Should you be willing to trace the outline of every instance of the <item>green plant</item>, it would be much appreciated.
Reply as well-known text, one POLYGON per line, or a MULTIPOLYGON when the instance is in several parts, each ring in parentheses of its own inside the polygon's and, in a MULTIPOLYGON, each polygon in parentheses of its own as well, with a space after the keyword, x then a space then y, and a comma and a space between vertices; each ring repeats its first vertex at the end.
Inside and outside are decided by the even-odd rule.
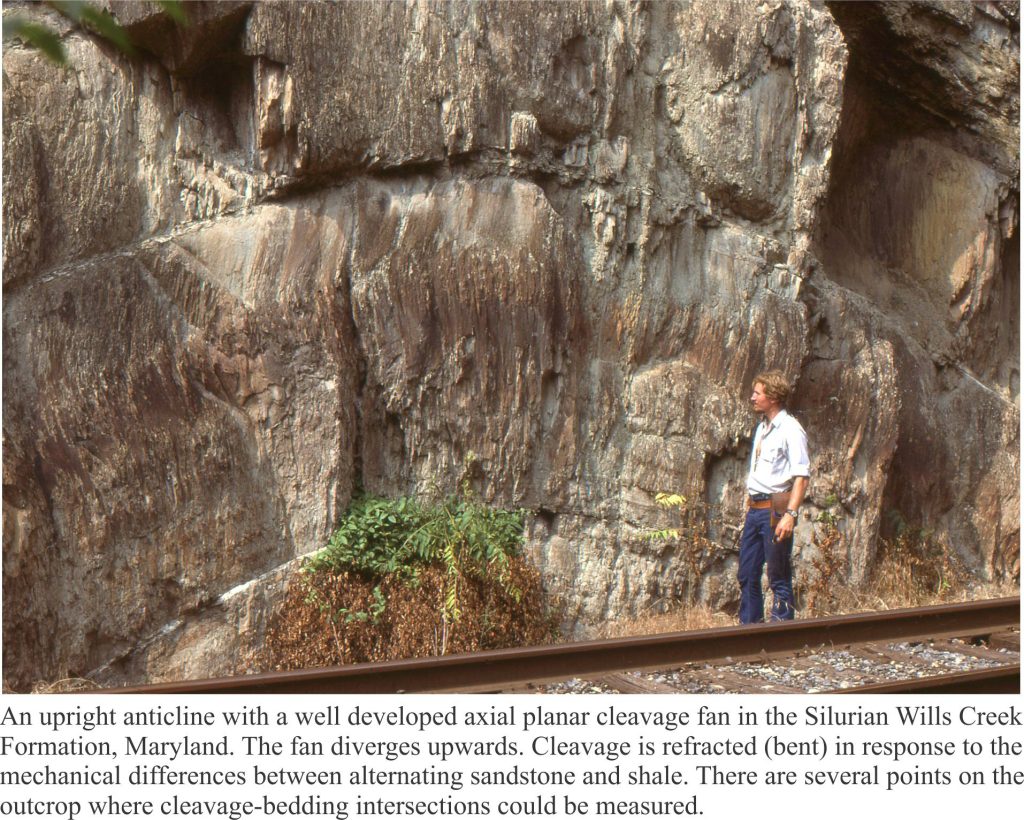
MULTIPOLYGON (((655 496, 655 503, 664 509, 678 509, 682 516, 686 503, 686 498, 680 494, 659 492, 655 496)), ((681 530, 677 528, 669 528, 648 532, 645 536, 652 540, 666 540, 677 539, 682 536, 681 530)))
POLYGON ((830 493, 821 500, 820 504, 822 508, 816 517, 814 521, 823 524, 836 526, 841 517, 835 510, 839 505, 839 501, 838 496, 834 493, 830 493))
POLYGON ((386 608, 387 600, 378 583, 372 590, 373 599, 367 610, 355 610, 343 607, 337 610, 337 615, 343 617, 346 623, 370 622, 376 625, 380 622, 386 608))
POLYGON ((655 496, 655 503, 664 510, 677 510, 679 526, 645 532, 644 538, 653 541, 675 542, 677 546, 677 554, 682 560, 687 581, 686 601, 692 604, 696 599, 703 572, 721 549, 708 535, 707 523, 708 511, 704 505, 689 502, 683 494, 658 492, 655 496))
MULTIPOLYGON (((83 0, 49 0, 45 4, 70 21, 99 35, 130 56, 135 55, 135 49, 127 33, 107 11, 83 0)), ((28 46, 39 50, 50 60, 59 65, 66 65, 67 56, 59 35, 46 25, 29 19, 21 14, 11 14, 3 18, 3 41, 16 39, 28 46)), ((161 9, 179 25, 188 25, 189 21, 181 0, 156 0, 161 9)))
MULTIPOLYGON (((326 613, 329 606, 313 579, 320 573, 354 572, 368 579, 396 578, 415 587, 424 568, 441 566, 445 578, 438 607, 441 621, 437 644, 442 655, 447 649, 450 627, 460 620, 464 580, 469 576, 493 578, 517 604, 523 593, 511 580, 510 561, 521 551, 525 513, 491 508, 476 500, 465 479, 458 494, 426 502, 407 497, 392 500, 365 494, 354 499, 326 547, 308 560, 303 568, 307 579, 307 601, 326 613)), ((374 590, 374 602, 367 610, 340 609, 330 617, 333 621, 378 623, 386 608, 386 599, 377 585, 374 590)))
POLYGON ((353 501, 326 547, 307 561, 307 572, 351 570, 369 577, 396 575, 414 584, 420 568, 435 563, 443 564, 450 574, 459 575, 467 571, 495 570, 500 577, 510 558, 521 549, 524 513, 490 508, 463 496, 449 496, 437 502, 423 503, 408 497, 392 500, 364 494, 353 501))

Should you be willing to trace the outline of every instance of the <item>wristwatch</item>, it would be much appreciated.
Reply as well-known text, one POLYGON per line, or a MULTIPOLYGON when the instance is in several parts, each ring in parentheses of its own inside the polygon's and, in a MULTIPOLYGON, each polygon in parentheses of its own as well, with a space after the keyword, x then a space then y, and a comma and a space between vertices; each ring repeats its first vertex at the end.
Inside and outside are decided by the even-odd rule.
POLYGON ((786 510, 786 514, 790 515, 794 520, 798 520, 799 516, 799 508, 795 509, 790 509, 786 510))

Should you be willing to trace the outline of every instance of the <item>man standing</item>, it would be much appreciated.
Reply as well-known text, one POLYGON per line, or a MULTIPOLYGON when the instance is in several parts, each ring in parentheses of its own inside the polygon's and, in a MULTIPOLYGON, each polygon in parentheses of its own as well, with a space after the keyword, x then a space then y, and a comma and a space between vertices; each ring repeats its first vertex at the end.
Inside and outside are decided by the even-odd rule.
POLYGON ((783 372, 772 370, 755 376, 751 401, 754 410, 762 419, 755 432, 748 480, 748 508, 741 538, 738 576, 741 592, 739 619, 743 624, 763 622, 764 602, 761 580, 763 568, 766 562, 772 597, 771 621, 791 620, 794 616, 791 558, 793 532, 807 487, 809 475, 809 459, 805 432, 799 422, 784 409, 791 392, 791 385, 783 372))

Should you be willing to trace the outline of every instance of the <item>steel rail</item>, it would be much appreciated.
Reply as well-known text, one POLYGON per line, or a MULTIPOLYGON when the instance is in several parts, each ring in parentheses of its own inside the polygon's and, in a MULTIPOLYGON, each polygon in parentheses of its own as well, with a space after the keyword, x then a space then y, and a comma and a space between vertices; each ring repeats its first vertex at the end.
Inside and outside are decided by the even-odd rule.
POLYGON ((831 690, 826 694, 1019 694, 1021 690, 1021 667, 1019 663, 993 668, 948 674, 898 681, 887 682, 843 689, 831 690))
POLYGON ((352 664, 319 669, 266 673, 201 680, 190 680, 99 690, 108 693, 194 694, 205 693, 268 694, 314 694, 495 691, 529 682, 553 681, 624 670, 664 668, 687 663, 788 653, 812 647, 884 640, 902 640, 979 635, 1020 623, 1020 598, 1014 597, 975 602, 746 626, 491 651, 378 663, 352 664))

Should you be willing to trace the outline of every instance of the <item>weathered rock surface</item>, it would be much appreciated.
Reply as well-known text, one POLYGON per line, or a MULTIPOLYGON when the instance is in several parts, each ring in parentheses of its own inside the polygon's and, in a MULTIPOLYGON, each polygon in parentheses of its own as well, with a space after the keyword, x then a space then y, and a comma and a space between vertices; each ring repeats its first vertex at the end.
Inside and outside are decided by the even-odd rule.
POLYGON ((72 67, 64 72, 19 45, 4 49, 4 674, 14 686, 72 671, 108 682, 234 673, 261 631, 292 560, 322 544, 357 484, 384 494, 453 487, 468 452, 477 454, 474 485, 488 501, 533 509, 528 546, 573 627, 656 609, 685 594, 727 607, 735 601, 736 533, 743 497, 750 377, 775 366, 799 379, 795 408, 809 431, 814 476, 808 517, 797 530, 798 565, 813 557, 813 515, 828 505, 849 540, 853 581, 865 579, 879 538, 894 516, 932 530, 986 577, 1019 577, 1019 21, 1008 4, 840 3, 826 7, 797 1, 762 3, 190 3, 194 25, 180 31, 151 4, 109 2, 144 53, 131 61, 82 32, 66 31, 72 67), (718 548, 702 558, 697 579, 674 549, 642 535, 668 523, 652 496, 679 490, 699 509, 718 548))

